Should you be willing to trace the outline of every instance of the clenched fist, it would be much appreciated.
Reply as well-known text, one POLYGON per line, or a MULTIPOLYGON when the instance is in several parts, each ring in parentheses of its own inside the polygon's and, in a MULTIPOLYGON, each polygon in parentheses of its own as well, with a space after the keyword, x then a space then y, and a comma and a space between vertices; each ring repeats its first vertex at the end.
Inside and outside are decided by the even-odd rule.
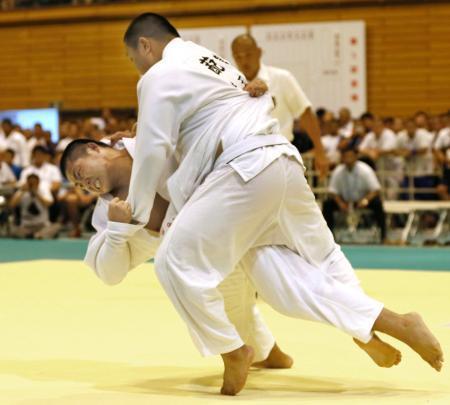
POLYGON ((130 223, 132 219, 131 209, 129 203, 120 199, 116 197, 109 204, 108 215, 108 219, 113 222, 130 223))

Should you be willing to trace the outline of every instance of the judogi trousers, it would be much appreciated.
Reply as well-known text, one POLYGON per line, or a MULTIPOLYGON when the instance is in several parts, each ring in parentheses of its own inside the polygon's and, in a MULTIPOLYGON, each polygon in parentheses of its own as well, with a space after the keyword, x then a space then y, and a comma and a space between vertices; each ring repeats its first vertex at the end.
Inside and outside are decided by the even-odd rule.
POLYGON ((244 341, 226 314, 223 297, 218 287, 241 261, 244 270, 262 296, 274 309, 294 317, 314 320, 333 324, 363 342, 370 341, 372 326, 382 309, 382 304, 368 297, 356 286, 352 267, 342 256, 338 258, 340 250, 336 245, 306 181, 301 164, 291 157, 282 155, 248 181, 244 181, 235 166, 225 165, 213 170, 180 211, 166 233, 155 260, 156 272, 163 287, 187 326, 195 345, 204 356, 230 352, 242 346, 244 341))

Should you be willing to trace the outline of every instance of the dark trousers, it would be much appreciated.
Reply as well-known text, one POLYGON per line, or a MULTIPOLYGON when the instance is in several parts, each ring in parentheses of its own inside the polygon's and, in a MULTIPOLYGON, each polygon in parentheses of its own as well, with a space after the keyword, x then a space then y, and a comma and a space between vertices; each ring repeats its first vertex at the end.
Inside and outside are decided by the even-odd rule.
MULTIPOLYGON (((383 241, 386 236, 386 216, 383 207, 381 199, 378 197, 374 197, 369 203, 366 209, 371 210, 374 216, 376 223, 379 228, 381 232, 381 237, 383 241)), ((333 233, 335 225, 334 215, 336 211, 340 211, 339 207, 335 200, 330 198, 325 201, 323 205, 323 214, 326 221, 329 227, 333 233)))

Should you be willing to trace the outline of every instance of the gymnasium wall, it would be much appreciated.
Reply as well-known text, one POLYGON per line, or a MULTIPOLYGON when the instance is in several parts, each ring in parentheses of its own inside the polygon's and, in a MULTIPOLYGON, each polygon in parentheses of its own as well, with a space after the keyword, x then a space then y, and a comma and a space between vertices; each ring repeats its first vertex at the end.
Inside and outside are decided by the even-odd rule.
POLYGON ((0 12, 0 109, 44 107, 55 101, 61 102, 64 109, 78 109, 108 107, 132 107, 136 105, 135 85, 138 78, 131 63, 127 60, 122 42, 123 32, 132 17, 144 11, 159 12, 169 16, 177 27, 194 27, 344 20, 365 20, 367 29, 367 63, 368 107, 374 113, 405 116, 421 108, 433 113, 449 110, 450 103, 450 4, 446 2, 414 2, 408 5, 384 1, 265 0, 249 0, 245 1, 225 0, 208 1, 204 0, 173 1, 117 5, 69 7, 52 9, 0 12))

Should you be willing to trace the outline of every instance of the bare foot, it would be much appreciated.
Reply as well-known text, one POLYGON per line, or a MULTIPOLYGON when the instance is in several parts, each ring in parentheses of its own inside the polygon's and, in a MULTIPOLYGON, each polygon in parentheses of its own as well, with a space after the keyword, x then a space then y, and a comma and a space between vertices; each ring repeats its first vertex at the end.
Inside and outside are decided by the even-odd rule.
POLYGON ((407 344, 422 357, 422 359, 429 363, 431 367, 432 367, 438 371, 440 371, 442 367, 444 359, 442 350, 439 343, 424 322, 419 314, 415 313, 410 313, 402 316, 404 333, 402 341, 407 344))
POLYGON ((373 338, 366 344, 354 338, 355 343, 363 350, 367 353, 378 366, 382 367, 389 368, 400 363, 402 356, 400 351, 396 349, 392 346, 381 340, 378 336, 374 334, 373 338))
POLYGON ((243 346, 229 353, 222 354, 225 370, 224 369, 223 384, 221 390, 221 395, 235 395, 242 390, 245 385, 249 369, 254 357, 254 350, 249 346, 243 345, 243 346))
POLYGON ((279 347, 275 344, 268 356, 265 360, 258 362, 252 364, 252 367, 274 369, 284 369, 291 368, 293 364, 293 359, 288 355, 282 352, 279 347))

